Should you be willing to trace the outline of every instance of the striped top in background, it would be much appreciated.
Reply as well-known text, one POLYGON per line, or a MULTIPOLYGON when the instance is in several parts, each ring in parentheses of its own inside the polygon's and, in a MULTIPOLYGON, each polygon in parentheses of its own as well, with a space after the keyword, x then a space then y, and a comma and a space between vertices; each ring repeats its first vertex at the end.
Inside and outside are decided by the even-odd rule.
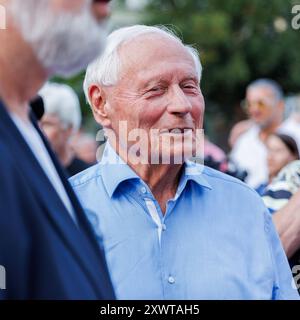
POLYGON ((267 187, 265 192, 262 197, 265 204, 269 209, 271 213, 277 211, 287 204, 292 195, 296 193, 300 187, 300 160, 292 162, 283 168, 267 187))

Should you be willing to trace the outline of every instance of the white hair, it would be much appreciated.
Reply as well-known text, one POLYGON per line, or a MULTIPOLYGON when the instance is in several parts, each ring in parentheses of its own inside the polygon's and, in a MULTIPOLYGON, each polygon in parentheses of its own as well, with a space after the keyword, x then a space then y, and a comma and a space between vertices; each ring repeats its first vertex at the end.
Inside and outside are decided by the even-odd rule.
POLYGON ((45 114, 51 114, 56 115, 66 128, 71 127, 76 131, 80 128, 81 124, 81 112, 79 100, 76 94, 72 88, 67 85, 63 84, 53 83, 47 82, 42 88, 39 93, 43 99, 45 111, 45 114))
POLYGON ((55 75, 59 75, 68 77, 82 70, 104 49, 106 37, 105 21, 98 23, 93 15, 91 11, 91 6, 92 0, 86 0, 82 2, 82 6, 79 11, 69 10, 54 10, 52 1, 46 0, 11 0, 9 3, 9 12, 22 35, 25 41, 31 45, 32 49, 49 76, 55 75))
POLYGON ((106 46, 104 52, 94 61, 88 66, 85 77, 83 86, 85 95, 88 101, 91 105, 88 92, 90 86, 95 83, 104 86, 111 86, 116 84, 120 73, 121 64, 118 50, 122 44, 130 41, 139 36, 153 33, 166 36, 176 41, 184 46, 191 55, 194 61, 199 83, 201 78, 202 68, 199 56, 197 50, 191 46, 185 45, 179 37, 170 29, 164 26, 157 26, 135 25, 133 26, 120 28, 111 33, 108 37, 106 46))

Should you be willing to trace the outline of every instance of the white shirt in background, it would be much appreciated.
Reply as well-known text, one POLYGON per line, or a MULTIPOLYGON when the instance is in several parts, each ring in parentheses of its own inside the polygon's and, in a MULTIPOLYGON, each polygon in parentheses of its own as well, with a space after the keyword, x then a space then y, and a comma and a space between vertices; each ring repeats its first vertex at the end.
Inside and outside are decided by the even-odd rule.
POLYGON ((288 135, 294 139, 297 144, 299 152, 300 150, 300 123, 292 116, 291 116, 283 122, 283 123, 278 131, 281 133, 288 135))
POLYGON ((238 138, 231 152, 230 157, 231 159, 238 167, 247 171, 248 175, 245 182, 249 185, 254 188, 258 187, 259 185, 268 181, 267 155, 267 151, 266 147, 259 137, 260 128, 255 125, 248 130, 238 138))

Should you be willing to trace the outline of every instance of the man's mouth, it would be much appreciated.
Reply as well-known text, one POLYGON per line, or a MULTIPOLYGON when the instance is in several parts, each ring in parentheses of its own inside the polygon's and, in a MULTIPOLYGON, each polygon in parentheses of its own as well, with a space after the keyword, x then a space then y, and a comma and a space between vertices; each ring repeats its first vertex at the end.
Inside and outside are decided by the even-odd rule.
POLYGON ((177 127, 173 127, 175 128, 168 128, 162 129, 160 130, 160 134, 186 134, 193 131, 193 129, 188 127, 181 128, 177 127))

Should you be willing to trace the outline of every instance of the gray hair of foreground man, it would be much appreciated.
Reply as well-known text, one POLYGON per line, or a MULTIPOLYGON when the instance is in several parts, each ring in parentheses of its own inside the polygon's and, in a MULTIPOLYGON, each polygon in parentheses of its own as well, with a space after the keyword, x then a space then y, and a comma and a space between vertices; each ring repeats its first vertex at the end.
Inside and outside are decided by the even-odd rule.
POLYGON ((118 50, 122 44, 124 44, 140 36, 148 34, 156 34, 166 36, 182 44, 191 55, 194 60, 199 82, 201 77, 202 67, 197 50, 191 46, 183 44, 182 40, 178 37, 177 37, 173 31, 164 26, 157 26, 135 25, 133 26, 121 28, 111 33, 108 37, 106 47, 101 56, 88 66, 83 86, 85 95, 88 102, 90 102, 88 91, 90 86, 93 84, 98 84, 104 86, 111 86, 117 84, 118 78, 122 65, 118 50))

